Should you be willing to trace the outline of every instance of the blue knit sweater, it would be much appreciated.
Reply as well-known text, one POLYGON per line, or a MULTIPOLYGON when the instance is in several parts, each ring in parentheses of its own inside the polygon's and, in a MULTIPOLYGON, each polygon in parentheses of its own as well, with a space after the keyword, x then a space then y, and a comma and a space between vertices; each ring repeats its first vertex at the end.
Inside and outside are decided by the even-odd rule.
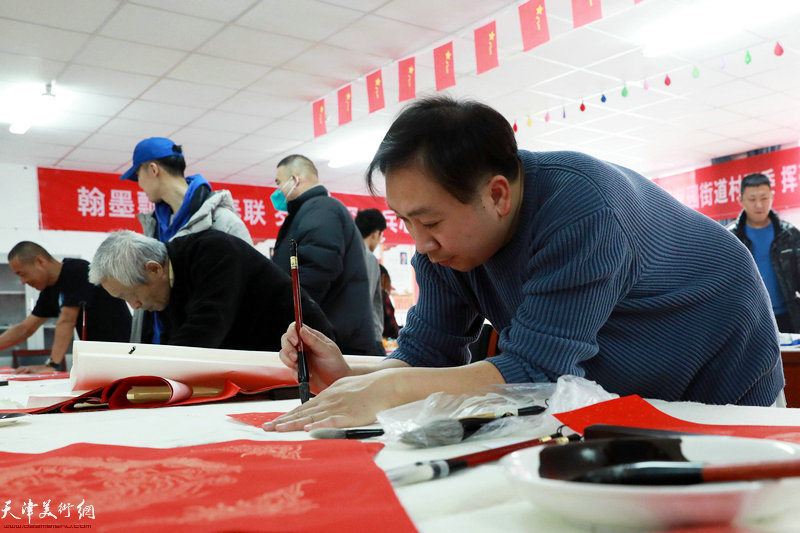
POLYGON ((415 366, 454 366, 469 363, 468 344, 475 339, 485 317, 500 332, 499 347, 503 353, 490 359, 508 383, 553 381, 565 374, 583 376, 620 395, 632 394, 672 401, 694 401, 712 404, 772 405, 784 384, 777 332, 766 291, 749 251, 721 225, 683 205, 651 181, 627 169, 574 152, 535 153, 519 151, 526 172, 519 226, 511 242, 484 264, 466 273, 432 264, 425 255, 416 254, 413 261, 420 290, 419 302, 408 313, 406 326, 400 331, 399 348, 391 356, 415 366))

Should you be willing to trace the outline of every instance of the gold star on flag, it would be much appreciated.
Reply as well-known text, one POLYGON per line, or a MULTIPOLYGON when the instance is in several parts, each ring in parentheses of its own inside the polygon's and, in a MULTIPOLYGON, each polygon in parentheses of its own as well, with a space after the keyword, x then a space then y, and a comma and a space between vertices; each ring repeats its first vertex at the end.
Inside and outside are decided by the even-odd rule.
POLYGON ((544 9, 542 5, 540 5, 542 4, 538 5, 536 9, 536 13, 537 15, 541 15, 542 14, 544 9))

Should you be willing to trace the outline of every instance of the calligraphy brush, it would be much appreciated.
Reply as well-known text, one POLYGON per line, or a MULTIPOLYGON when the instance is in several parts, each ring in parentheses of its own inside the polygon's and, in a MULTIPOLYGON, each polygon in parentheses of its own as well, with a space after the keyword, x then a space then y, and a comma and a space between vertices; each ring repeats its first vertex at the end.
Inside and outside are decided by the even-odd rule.
POLYGON ((544 437, 464 455, 444 460, 422 461, 406 466, 389 469, 386 473, 390 482, 396 486, 400 486, 445 477, 453 473, 468 467, 494 461, 508 454, 521 449, 542 445, 553 444, 562 444, 573 441, 580 440, 580 435, 574 434, 565 437, 557 433, 544 437))
POLYGON ((473 435, 482 427, 501 418, 508 416, 521 416, 542 414, 546 407, 535 405, 497 414, 488 414, 465 418, 437 420, 418 428, 403 433, 400 437, 401 442, 419 447, 427 447, 448 445, 458 443, 473 435))
POLYGON ((307 402, 310 398, 310 390, 308 369, 307 362, 304 351, 304 346, 301 335, 301 330, 303 323, 301 301, 301 293, 298 269, 297 243, 294 239, 290 239, 289 243, 290 247, 290 262, 292 282, 296 332, 298 337, 297 354, 297 367, 299 390, 299 395, 302 403, 307 402))
POLYGON ((571 479, 571 481, 602 483, 645 485, 684 485, 711 482, 749 481, 800 476, 800 460, 789 460, 787 461, 771 461, 722 465, 710 465, 699 462, 648 461, 610 466, 589 471, 571 479))

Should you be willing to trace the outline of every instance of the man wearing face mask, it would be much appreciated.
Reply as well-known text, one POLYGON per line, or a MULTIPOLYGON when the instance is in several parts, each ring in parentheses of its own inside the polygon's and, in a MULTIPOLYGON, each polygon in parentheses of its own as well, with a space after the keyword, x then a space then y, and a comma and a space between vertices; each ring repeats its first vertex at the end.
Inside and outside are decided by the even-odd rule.
POLYGON ((286 157, 278 163, 275 181, 278 189, 270 196, 275 210, 289 212, 278 233, 272 260, 283 270, 290 274, 289 242, 294 239, 298 244, 299 275, 302 287, 320 306, 334 327, 338 343, 343 353, 362 355, 385 355, 381 340, 372 326, 369 282, 366 269, 365 252, 362 237, 346 207, 338 200, 331 197, 325 187, 319 183, 318 172, 313 162, 304 156, 295 154, 286 157))

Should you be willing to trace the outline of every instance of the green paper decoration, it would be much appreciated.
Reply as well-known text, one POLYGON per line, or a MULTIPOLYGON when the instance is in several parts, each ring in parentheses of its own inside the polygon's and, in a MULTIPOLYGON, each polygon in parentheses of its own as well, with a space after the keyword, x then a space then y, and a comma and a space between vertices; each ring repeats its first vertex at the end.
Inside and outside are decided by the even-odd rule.
POLYGON ((621 93, 622 97, 627 97, 629 93, 627 86, 625 85, 623 88, 621 93))
POLYGON ((752 60, 751 53, 750 55, 749 49, 746 53, 745 58, 745 62, 746 64, 750 64, 752 60))
POLYGON ((694 66, 692 73, 692 77, 696 79, 699 78, 700 74, 700 72, 697 66, 694 66))

